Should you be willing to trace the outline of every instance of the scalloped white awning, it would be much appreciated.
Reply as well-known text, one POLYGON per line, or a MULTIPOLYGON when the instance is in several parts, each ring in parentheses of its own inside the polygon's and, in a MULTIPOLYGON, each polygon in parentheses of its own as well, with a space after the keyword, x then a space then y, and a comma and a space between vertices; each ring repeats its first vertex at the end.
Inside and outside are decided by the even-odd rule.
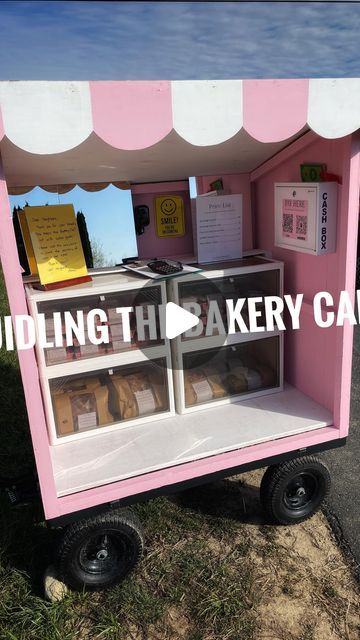
POLYGON ((307 129, 325 138, 340 138, 360 128, 360 79, 293 79, 289 80, 155 81, 24 82, 0 82, 0 130, 1 152, 9 185, 17 186, 41 183, 51 185, 82 182, 139 181, 159 178, 168 179, 214 171, 216 156, 221 165, 218 170, 246 171, 254 168, 307 129))

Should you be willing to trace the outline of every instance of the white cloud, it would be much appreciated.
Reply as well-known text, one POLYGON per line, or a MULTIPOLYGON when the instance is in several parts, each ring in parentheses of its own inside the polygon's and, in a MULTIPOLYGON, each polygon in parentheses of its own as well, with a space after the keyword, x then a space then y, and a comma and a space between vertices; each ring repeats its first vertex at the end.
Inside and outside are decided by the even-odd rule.
POLYGON ((0 78, 5 79, 177 79, 194 78, 359 76, 360 72, 359 48, 360 16, 360 5, 341 3, 248 3, 124 2, 120 3, 82 2, 1 2, 0 7, 1 39, 0 50, 0 78))

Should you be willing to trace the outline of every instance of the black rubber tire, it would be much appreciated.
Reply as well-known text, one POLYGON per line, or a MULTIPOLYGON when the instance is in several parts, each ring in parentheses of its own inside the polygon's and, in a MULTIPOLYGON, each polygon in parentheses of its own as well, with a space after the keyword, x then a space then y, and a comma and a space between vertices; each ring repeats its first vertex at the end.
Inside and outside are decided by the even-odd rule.
POLYGON ((310 518, 320 507, 330 490, 331 484, 330 472, 325 463, 315 456, 304 456, 268 468, 263 476, 260 488, 260 498, 263 506, 273 521, 279 524, 295 524, 310 518))
POLYGON ((144 546, 143 534, 141 524, 137 517, 130 510, 120 510, 103 514, 90 519, 79 521, 68 526, 64 533, 56 552, 55 565, 60 580, 70 587, 77 590, 101 590, 120 582, 136 565, 141 558, 144 546))

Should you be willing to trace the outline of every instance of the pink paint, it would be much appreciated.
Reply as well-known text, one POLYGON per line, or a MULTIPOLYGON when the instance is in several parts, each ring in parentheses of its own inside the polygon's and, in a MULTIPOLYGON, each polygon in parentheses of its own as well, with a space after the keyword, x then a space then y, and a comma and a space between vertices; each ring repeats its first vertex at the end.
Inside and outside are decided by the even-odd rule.
POLYGON ((257 181, 259 178, 272 171, 277 167, 289 160, 298 153, 306 151, 304 150, 319 139, 317 135, 311 131, 309 131, 286 147, 280 152, 261 165, 250 173, 250 180, 253 182, 257 181))
POLYGON ((121 82, 93 81, 89 83, 91 96, 93 119, 93 127, 96 134, 113 147, 126 150, 142 149, 155 144, 167 135, 172 128, 171 83, 163 81, 127 81, 121 82))
MULTIPOLYGON (((58 511, 58 506, 52 467, 46 423, 39 381, 38 370, 34 350, 20 350, 18 354, 20 369, 33 445, 42 498, 45 513, 52 513, 54 518, 58 511)), ((0 163, 0 251, 1 263, 12 317, 18 314, 28 314, 24 289, 22 281, 15 237, 13 227, 7 189, 2 167, 0 163)))
MULTIPOLYGON (((339 438, 339 431, 331 427, 326 427, 307 432, 300 435, 283 438, 269 442, 248 447, 235 451, 213 456, 197 461, 180 465, 104 486, 59 498, 60 512, 65 514, 114 500, 120 500, 128 496, 135 496, 141 493, 206 475, 256 461, 314 445, 331 441, 339 438)), ((53 517, 48 514, 48 518, 53 517)))
POLYGON ((312 299, 318 291, 330 291, 336 306, 341 290, 348 290, 353 296, 355 268, 359 187, 359 153, 351 149, 351 137, 334 140, 324 140, 311 135, 303 143, 295 142, 295 153, 291 154, 292 145, 252 174, 255 183, 256 215, 256 244, 271 251, 273 257, 284 261, 285 292, 293 294, 302 293, 310 305, 304 306, 300 322, 300 330, 288 329, 285 333, 285 379, 332 412, 334 417, 334 423, 340 430, 342 436, 347 435, 349 419, 349 401, 351 385, 352 329, 346 326, 321 329, 315 323, 312 312, 312 299), (274 246, 274 182, 299 182, 301 162, 326 162, 328 171, 343 177, 343 186, 339 190, 337 224, 337 244, 336 253, 318 257, 294 251, 281 249, 274 246))
POLYGON ((139 258, 145 259, 157 257, 186 256, 194 256, 191 208, 189 190, 189 183, 185 181, 179 182, 150 184, 148 185, 136 185, 132 190, 132 196, 133 206, 142 205, 148 205, 150 214, 150 225, 145 228, 143 235, 137 236, 138 254, 139 258), (158 237, 156 232, 155 217, 155 207, 154 200, 157 195, 168 195, 176 195, 182 197, 184 202, 185 228, 185 235, 180 237, 166 238, 158 237))
POLYGON ((308 97, 308 80, 302 79, 292 80, 243 80, 243 126, 250 135, 261 142, 274 142, 287 139, 298 132, 306 125, 307 119, 308 97))
MULTIPOLYGON (((56 494, 36 359, 33 351, 19 351, 19 360, 45 514, 48 519, 172 484, 313 445, 327 442, 347 435, 351 384, 352 328, 348 326, 319 329, 313 320, 311 302, 315 293, 321 290, 329 291, 337 302, 340 291, 346 289, 353 295, 355 274, 360 170, 360 137, 331 140, 320 139, 311 132, 250 174, 256 188, 253 201, 255 224, 254 229, 250 197, 250 175, 209 176, 198 179, 199 191, 206 192, 212 179, 222 176, 225 189, 233 193, 244 193, 244 248, 261 247, 271 251, 273 257, 285 261, 285 293, 303 293, 306 300, 301 318, 301 330, 285 332, 285 378, 300 390, 333 412, 335 427, 328 427, 184 464, 60 498, 56 494), (343 186, 339 191, 336 253, 318 257, 274 247, 274 181, 300 182, 300 162, 327 162, 328 171, 342 176, 343 186)), ((156 143, 170 132, 172 126, 170 82, 90 82, 95 132, 112 146, 125 149, 141 149, 156 143)), ((244 81, 244 126, 251 135, 264 142, 288 138, 305 125, 308 83, 304 80, 287 81, 244 81)), ((0 179, 0 255, 12 315, 27 313, 27 309, 11 219, 6 183, 1 168, 0 179)), ((138 239, 140 256, 192 254, 192 232, 182 238, 167 240, 156 237, 153 216, 151 224, 138 239)), ((153 185, 137 185, 132 189, 134 204, 148 204, 152 209, 154 194, 169 193, 184 196, 187 230, 191 230, 190 201, 186 181, 153 185)), ((0 136, 4 133, 0 120, 0 136)))
POLYGON ((254 248, 253 239, 253 225, 251 207, 251 201, 250 182, 248 174, 240 174, 222 175, 210 176, 206 176, 197 178, 197 189, 199 194, 205 193, 211 189, 210 183, 220 177, 222 178, 224 190, 228 193, 233 194, 241 193, 243 197, 243 250, 245 251, 254 248))
MULTIPOLYGON (((360 180, 360 137, 359 132, 356 136, 352 136, 350 148, 344 159, 343 187, 344 193, 344 208, 347 214, 348 224, 343 244, 344 255, 341 262, 342 268, 339 274, 339 289, 344 284, 343 288, 349 292, 353 303, 355 298, 355 284, 359 214, 360 180)), ((335 401, 334 424, 339 425, 341 437, 346 436, 348 431, 350 408, 353 338, 353 327, 347 324, 338 331, 342 332, 342 341, 338 341, 336 358, 339 365, 335 370, 335 401)))

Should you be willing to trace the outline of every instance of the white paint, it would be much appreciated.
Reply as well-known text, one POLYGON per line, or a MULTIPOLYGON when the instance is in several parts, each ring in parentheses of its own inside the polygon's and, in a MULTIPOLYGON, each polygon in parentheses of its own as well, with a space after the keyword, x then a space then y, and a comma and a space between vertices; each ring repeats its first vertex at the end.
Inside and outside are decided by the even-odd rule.
POLYGON ((51 82, 45 81, 31 82, 21 81, 17 82, 8 81, 0 83, 0 103, 6 136, 17 146, 31 153, 38 154, 50 154, 63 152, 76 147, 88 137, 93 129, 90 91, 88 82, 51 82))
POLYGON ((340 78, 338 79, 309 79, 309 86, 308 113, 308 123, 312 130, 323 137, 332 139, 342 137, 356 131, 360 126, 360 78, 340 78))
POLYGON ((157 470, 256 444, 305 432, 333 424, 330 412, 294 388, 287 386, 284 391, 261 397, 253 397, 246 401, 217 407, 212 404, 198 412, 195 419, 193 414, 177 415, 161 420, 157 419, 150 426, 146 421, 122 430, 116 430, 113 425, 108 433, 100 432, 82 440, 71 439, 51 449, 57 491, 59 496, 68 494, 157 470))
POLYGON ((193 145, 202 146, 218 144, 227 140, 236 134, 243 127, 242 84, 242 80, 225 80, 221 81, 172 81, 172 91, 173 127, 180 136, 193 145))

